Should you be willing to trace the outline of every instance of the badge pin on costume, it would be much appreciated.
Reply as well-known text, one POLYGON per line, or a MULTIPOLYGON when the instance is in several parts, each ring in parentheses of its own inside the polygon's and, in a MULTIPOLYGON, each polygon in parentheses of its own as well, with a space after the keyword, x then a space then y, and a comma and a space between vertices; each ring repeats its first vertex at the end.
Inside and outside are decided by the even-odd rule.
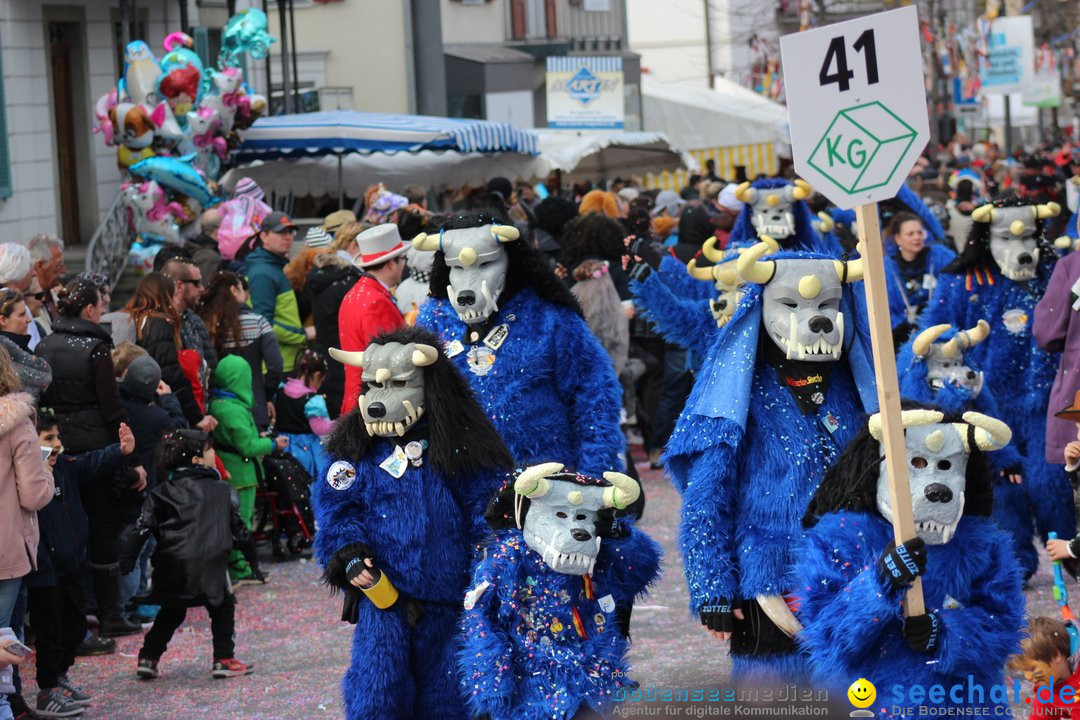
POLYGON ((1028 315, 1021 309, 1015 308, 1007 311, 1003 314, 1002 319, 1006 330, 1013 334, 1018 334, 1024 331, 1028 322, 1028 315))
POLYGON ((348 489, 353 483, 356 477, 356 471, 352 464, 345 461, 337 461, 332 464, 327 473, 326 477, 328 484, 336 490, 341 491, 348 489))
POLYGON ((496 353, 489 348, 484 346, 475 346, 469 349, 466 359, 469 370, 475 375, 481 377, 486 376, 490 371, 496 359, 496 353))

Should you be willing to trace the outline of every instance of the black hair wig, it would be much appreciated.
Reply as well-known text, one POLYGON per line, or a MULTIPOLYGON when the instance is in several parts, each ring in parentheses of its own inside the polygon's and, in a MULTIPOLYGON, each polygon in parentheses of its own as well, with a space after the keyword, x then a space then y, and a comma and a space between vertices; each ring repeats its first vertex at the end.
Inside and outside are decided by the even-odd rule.
POLYGON ((571 201, 557 196, 551 196, 538 203, 533 210, 536 218, 536 226, 546 231, 556 238, 561 237, 563 230, 568 223, 578 217, 577 205, 571 201))
MULTIPOLYGON (((840 511, 871 512, 880 515, 876 501, 880 465, 884 460, 879 443, 865 426, 850 443, 835 464, 828 469, 822 482, 808 504, 802 523, 805 528, 813 527, 824 514, 840 511)), ((975 447, 974 428, 968 425, 968 445, 972 448, 967 461, 964 514, 972 516, 990 516, 993 502, 993 478, 984 452, 975 447)), ((933 406, 904 402, 904 409, 938 409, 933 406)), ((963 422, 960 416, 946 413, 942 423, 963 422)))
MULTIPOLYGON (((943 269, 943 272, 955 274, 965 273, 989 263, 997 267, 989 249, 990 231, 990 223, 973 222, 963 250, 959 256, 943 269)), ((1037 246, 1040 251, 1040 262, 1053 262, 1058 257, 1052 244, 1045 236, 1045 224, 1043 219, 1036 219, 1035 224, 1036 228, 1035 235, 1037 246)), ((1005 194, 991 204, 998 208, 1034 205, 1011 194, 1005 194)))
MULTIPOLYGON (((425 398, 424 405, 429 432, 429 462, 442 474, 452 477, 495 468, 511 471, 514 466, 513 456, 475 397, 468 382, 443 351, 443 344, 435 334, 423 329, 414 327, 379 334, 371 340, 371 344, 402 343, 428 344, 440 350, 434 363, 423 368, 425 398)), ((337 422, 327 445, 329 454, 339 457, 358 459, 367 454, 375 440, 367 433, 360 409, 356 408, 337 422)))
MULTIPOLYGON (((506 283, 498 301, 500 308, 506 301, 525 288, 531 289, 543 300, 569 308, 583 318, 583 313, 577 301, 567 287, 554 273, 550 265, 543 256, 523 239, 503 244, 509 259, 506 283)), ((451 217, 441 228, 445 230, 473 228, 491 224, 509 224, 504 217, 489 212, 460 214, 451 217)), ((436 251, 429 281, 429 296, 439 299, 447 299, 447 287, 449 283, 449 270, 442 251, 436 251)))

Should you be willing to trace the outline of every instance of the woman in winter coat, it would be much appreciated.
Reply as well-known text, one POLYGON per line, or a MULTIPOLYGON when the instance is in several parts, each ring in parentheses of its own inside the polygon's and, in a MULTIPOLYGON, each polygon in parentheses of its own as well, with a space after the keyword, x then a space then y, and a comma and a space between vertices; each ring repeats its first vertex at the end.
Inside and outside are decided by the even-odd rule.
MULTIPOLYGON (((36 513, 53 499, 54 487, 52 476, 41 457, 36 430, 34 405, 30 396, 19 392, 19 382, 12 362, 6 351, 0 350, 0 628, 9 627, 23 577, 36 568, 39 531, 36 513)), ((7 696, 0 693, 0 716, 10 715, 7 696)))
POLYGON ((178 353, 182 346, 180 335, 181 320, 173 301, 175 286, 171 279, 157 271, 146 275, 140 280, 134 295, 125 307, 135 328, 137 345, 145 349, 161 368, 163 380, 168 384, 179 401, 189 424, 205 431, 211 431, 215 424, 213 418, 205 413, 198 403, 191 383, 181 366, 178 353))
MULTIPOLYGON (((98 324, 106 307, 97 284, 87 278, 77 277, 62 290, 58 304, 60 316, 53 325, 54 333, 40 343, 35 352, 52 367, 53 381, 42 395, 40 403, 51 408, 59 420, 61 441, 69 454, 76 455, 105 447, 119 441, 119 425, 129 421, 119 396, 111 353, 111 338, 98 324)), ((85 488, 82 498, 89 522, 89 559, 97 604, 100 636, 109 637, 139 632, 141 628, 124 617, 119 606, 119 585, 118 540, 122 525, 116 489, 110 484, 99 483, 85 488)), ((141 465, 136 468, 129 488, 138 492, 145 488, 146 474, 141 465)))
POLYGON ((12 359, 23 390, 32 395, 36 402, 52 380, 52 373, 47 362, 32 353, 29 346, 32 337, 29 333, 29 326, 33 322, 28 312, 24 296, 19 291, 9 288, 1 288, 0 293, 0 346, 7 350, 12 359))
POLYGON ((361 271, 338 253, 325 253, 316 257, 314 267, 309 274, 305 290, 311 300, 313 323, 316 335, 313 348, 327 360, 328 371, 320 390, 326 397, 326 403, 331 419, 336 419, 341 409, 345 384, 345 372, 343 364, 329 356, 329 347, 340 347, 338 316, 340 307, 345 297, 361 276, 361 271))
MULTIPOLYGON (((288 442, 283 436, 275 440, 261 436, 253 418, 252 371, 246 360, 236 354, 222 358, 214 375, 210 409, 218 424, 212 436, 217 453, 224 465, 238 496, 240 517, 250 530, 258 481, 259 459, 273 450, 275 446, 284 450, 288 442)), ((234 581, 246 581, 252 577, 251 569, 238 552, 234 552, 230 566, 230 573, 234 581)))
POLYGON ((273 399, 283 376, 283 359, 277 339, 269 322, 246 305, 249 293, 246 281, 235 273, 224 271, 214 276, 201 303, 199 310, 219 359, 231 354, 239 355, 247 361, 252 371, 253 416, 258 427, 267 428, 274 416, 273 399))

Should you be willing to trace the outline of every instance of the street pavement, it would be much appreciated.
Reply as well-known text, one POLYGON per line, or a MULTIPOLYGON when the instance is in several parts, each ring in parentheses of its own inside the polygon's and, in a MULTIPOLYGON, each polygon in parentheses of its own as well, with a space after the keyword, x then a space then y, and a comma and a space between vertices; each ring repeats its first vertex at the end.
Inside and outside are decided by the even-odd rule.
MULTIPOLYGON (((226 680, 211 680, 211 639, 205 610, 193 609, 160 663, 161 678, 144 682, 135 677, 136 656, 141 643, 141 636, 120 638, 116 655, 79 659, 70 676, 96 697, 82 717, 92 720, 165 720, 199 718, 218 720, 288 720, 342 717, 339 684, 348 662, 353 627, 339 621, 340 601, 320 585, 318 567, 310 560, 275 563, 267 559, 263 567, 271 573, 271 583, 237 589, 237 657, 256 664, 254 675, 226 680)), ((646 462, 637 463, 648 501, 641 524, 665 549, 664 573, 648 598, 635 605, 632 622, 632 676, 646 687, 713 687, 726 684, 731 670, 724 643, 713 639, 688 614, 688 597, 676 548, 680 498, 660 471, 649 470, 646 462)), ((1053 595, 1049 563, 1044 555, 1040 569, 1026 592, 1029 614, 1060 616, 1053 595)), ((33 662, 24 667, 27 700, 34 702, 33 662)), ((1074 594, 1080 600, 1080 587, 1073 583, 1074 594)))

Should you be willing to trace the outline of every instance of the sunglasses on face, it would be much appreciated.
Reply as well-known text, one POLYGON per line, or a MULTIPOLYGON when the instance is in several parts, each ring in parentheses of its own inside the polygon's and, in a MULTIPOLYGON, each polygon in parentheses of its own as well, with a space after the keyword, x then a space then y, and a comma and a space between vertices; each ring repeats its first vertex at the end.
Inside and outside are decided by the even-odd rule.
POLYGON ((34 299, 38 301, 42 301, 45 297, 45 291, 34 293, 28 293, 25 297, 34 299))
POLYGON ((186 278, 181 280, 182 283, 192 285, 196 287, 203 287, 203 281, 201 278, 195 279, 190 278, 186 278))

